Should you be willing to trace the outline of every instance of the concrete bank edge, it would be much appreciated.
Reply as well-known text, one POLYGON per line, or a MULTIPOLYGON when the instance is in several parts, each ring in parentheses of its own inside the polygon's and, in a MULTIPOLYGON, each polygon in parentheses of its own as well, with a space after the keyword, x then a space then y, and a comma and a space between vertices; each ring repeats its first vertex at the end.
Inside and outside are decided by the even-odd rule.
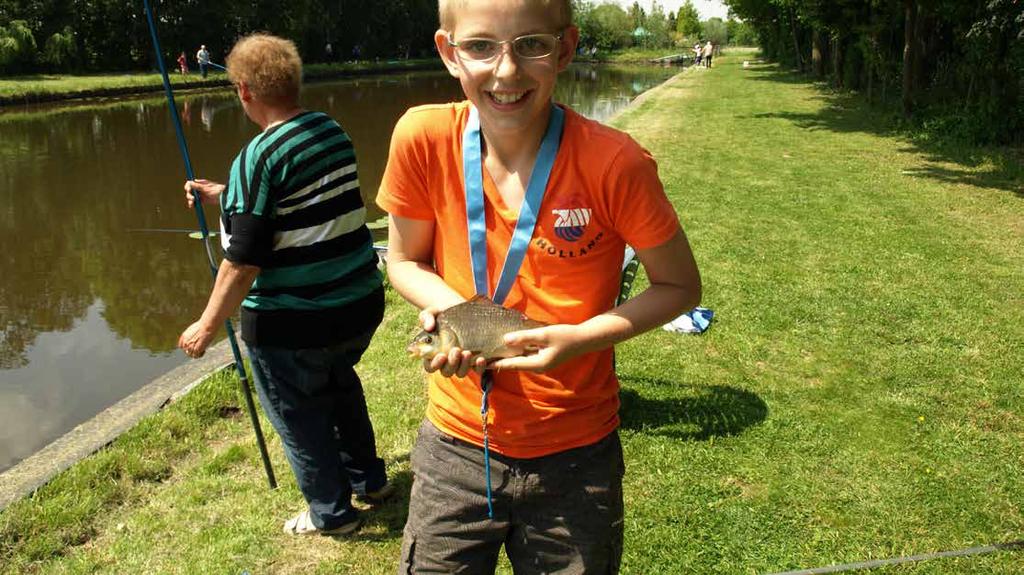
POLYGON ((614 127, 616 122, 625 114, 634 110, 654 94, 656 94, 673 85, 683 80, 685 75, 689 73, 694 68, 690 67, 685 67, 677 73, 658 85, 641 93, 635 98, 625 107, 621 109, 607 119, 604 123, 614 127))
POLYGON ((107 445, 147 416, 158 411, 164 406, 178 399, 210 375, 234 364, 229 343, 225 340, 211 347, 203 358, 185 363, 146 385, 72 430, 32 455, 0 474, 0 511, 43 486, 59 473, 107 445))

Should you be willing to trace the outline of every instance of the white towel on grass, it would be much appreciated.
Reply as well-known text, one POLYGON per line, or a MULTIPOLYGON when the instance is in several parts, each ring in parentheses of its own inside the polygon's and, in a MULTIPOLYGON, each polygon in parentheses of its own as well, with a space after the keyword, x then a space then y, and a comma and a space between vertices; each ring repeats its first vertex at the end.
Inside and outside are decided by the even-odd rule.
POLYGON ((683 314, 663 326, 664 330, 677 333, 694 333, 699 334, 704 332, 709 327, 714 314, 713 310, 702 307, 697 307, 689 312, 683 314))

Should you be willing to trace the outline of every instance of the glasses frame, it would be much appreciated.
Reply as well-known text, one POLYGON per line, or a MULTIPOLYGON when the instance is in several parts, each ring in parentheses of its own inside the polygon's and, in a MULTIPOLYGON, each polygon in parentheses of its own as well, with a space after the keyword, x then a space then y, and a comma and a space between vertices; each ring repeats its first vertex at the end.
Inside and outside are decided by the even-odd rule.
POLYGON ((510 47, 509 52, 519 58, 530 61, 534 61, 549 57, 557 51, 558 46, 564 38, 565 31, 563 30, 557 33, 541 33, 525 34, 509 40, 495 40, 490 38, 480 37, 469 37, 457 42, 452 38, 451 32, 448 32, 446 39, 449 46, 456 49, 456 54, 461 54, 460 49, 465 42, 478 41, 494 42, 498 48, 494 55, 483 59, 477 59, 469 57, 463 58, 469 62, 484 63, 488 63, 493 61, 505 52, 502 48, 507 43, 510 47), (515 43, 525 38, 537 37, 539 36, 552 37, 557 41, 551 52, 538 56, 524 56, 515 51, 515 43))

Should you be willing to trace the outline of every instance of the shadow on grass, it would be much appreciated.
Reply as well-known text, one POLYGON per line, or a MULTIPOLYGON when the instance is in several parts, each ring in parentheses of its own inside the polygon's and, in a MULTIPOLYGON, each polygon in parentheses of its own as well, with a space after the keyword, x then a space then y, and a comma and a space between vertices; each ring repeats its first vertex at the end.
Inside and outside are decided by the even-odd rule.
MULTIPOLYGON (((1010 192, 1024 199, 1024 149, 960 146, 926 140, 921 138, 901 138, 908 145, 900 151, 921 154, 929 164, 921 168, 902 171, 907 176, 928 179, 948 184, 962 184, 1010 192)), ((745 77, 755 81, 789 84, 815 84, 826 107, 814 113, 781 110, 747 116, 754 119, 775 118, 789 121, 801 128, 809 130, 827 130, 839 133, 865 133, 888 137, 900 137, 896 130, 895 113, 870 105, 862 95, 849 92, 835 92, 823 83, 815 82, 806 75, 768 64, 760 64, 746 70, 745 77)))
POLYGON ((748 391, 726 386, 711 386, 689 385, 649 378, 621 376, 620 404, 621 428, 647 434, 665 436, 687 441, 699 441, 711 438, 736 435, 748 428, 761 422, 767 417, 768 407, 757 395, 748 391), (657 394, 643 394, 636 388, 645 389, 657 388, 657 394))
POLYGON ((363 512, 364 522, 363 528, 349 539, 359 541, 388 541, 401 539, 408 512, 411 488, 413 479, 411 471, 404 470, 394 474, 389 478, 395 487, 395 494, 382 504, 372 506, 363 512))

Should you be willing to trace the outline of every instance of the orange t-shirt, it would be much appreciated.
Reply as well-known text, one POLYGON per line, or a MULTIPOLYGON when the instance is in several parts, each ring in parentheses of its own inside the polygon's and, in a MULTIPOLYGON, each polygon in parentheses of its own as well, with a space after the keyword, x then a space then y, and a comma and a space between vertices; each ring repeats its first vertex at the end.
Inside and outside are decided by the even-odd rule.
MULTIPOLYGON (((547 324, 578 324, 612 308, 618 293, 625 244, 641 249, 654 247, 671 239, 679 228, 678 219, 662 188, 654 159, 629 136, 565 109, 563 134, 529 248, 504 305, 547 324)), ((433 250, 436 269, 445 282, 467 299, 474 295, 463 180, 462 135, 469 116, 469 102, 411 108, 396 124, 377 204, 390 214, 405 218, 436 221, 433 250)), ((618 388, 610 349, 578 356, 545 373, 498 371, 489 399, 489 443, 492 450, 515 458, 532 458, 594 443, 618 426, 618 388)), ((427 418, 445 433, 477 445, 484 444, 480 416, 481 391, 478 376, 446 378, 435 372, 430 377, 427 418)), ((506 206, 487 170, 483 170, 490 290, 496 285, 518 215, 518 207, 506 206)))

